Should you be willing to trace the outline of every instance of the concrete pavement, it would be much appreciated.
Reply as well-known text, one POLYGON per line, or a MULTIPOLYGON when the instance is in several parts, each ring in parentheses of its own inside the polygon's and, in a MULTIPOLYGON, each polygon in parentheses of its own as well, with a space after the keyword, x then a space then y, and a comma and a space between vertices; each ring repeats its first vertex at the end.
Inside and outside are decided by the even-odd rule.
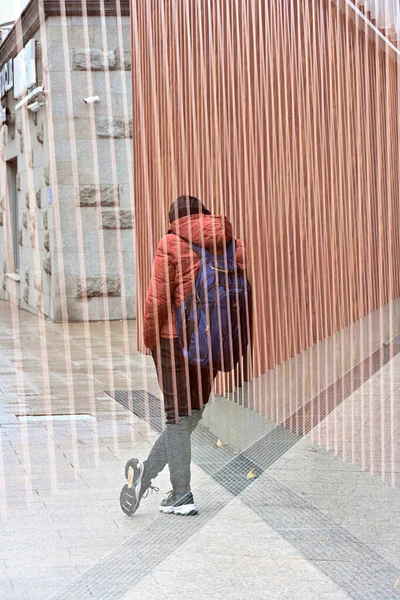
POLYGON ((58 325, 41 320, 0 302, 0 599, 46 600, 52 598, 146 598, 284 599, 288 598, 327 599, 357 598, 382 600, 399 597, 400 561, 399 422, 400 356, 395 357, 321 422, 308 436, 300 437, 260 469, 259 476, 249 485, 244 485, 237 467, 239 457, 230 448, 213 448, 213 438, 200 426, 194 440, 193 488, 200 511, 199 517, 183 519, 157 513, 158 503, 170 488, 167 469, 156 480, 161 493, 148 495, 133 518, 127 518, 118 507, 125 461, 133 455, 145 459, 157 434, 144 422, 110 398, 105 391, 144 389, 160 396, 151 358, 137 354, 135 322, 124 322, 58 325))

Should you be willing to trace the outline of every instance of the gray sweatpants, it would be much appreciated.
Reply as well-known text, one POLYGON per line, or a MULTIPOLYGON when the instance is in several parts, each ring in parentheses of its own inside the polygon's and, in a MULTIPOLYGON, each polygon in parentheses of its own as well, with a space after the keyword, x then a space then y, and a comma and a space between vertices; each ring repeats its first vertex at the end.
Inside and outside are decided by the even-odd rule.
POLYGON ((175 493, 184 493, 190 491, 191 435, 201 419, 205 405, 208 401, 216 373, 189 365, 183 356, 179 339, 165 339, 161 338, 158 350, 153 350, 153 357, 157 371, 160 386, 163 392, 166 417, 167 422, 166 427, 154 445, 144 465, 143 482, 144 486, 157 476, 168 463, 172 487, 175 493))
POLYGON ((176 423, 172 424, 168 424, 158 439, 153 446, 148 458, 144 463, 145 467, 143 481, 145 483, 153 479, 163 470, 167 463, 169 467, 171 484, 175 493, 185 493, 190 491, 190 487, 191 473, 190 469, 191 457, 191 442, 190 437, 192 433, 201 419, 204 409, 194 411, 190 416, 183 417, 176 423))

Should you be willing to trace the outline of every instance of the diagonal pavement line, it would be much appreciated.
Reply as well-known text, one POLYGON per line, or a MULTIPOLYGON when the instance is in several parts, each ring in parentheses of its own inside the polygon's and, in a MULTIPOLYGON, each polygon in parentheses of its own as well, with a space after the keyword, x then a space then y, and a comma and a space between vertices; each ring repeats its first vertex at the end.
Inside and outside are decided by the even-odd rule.
MULTIPOLYGON (((160 516, 147 528, 112 552, 63 591, 54 596, 54 600, 81 600, 86 597, 109 600, 120 599, 132 586, 132 581, 138 582, 200 529, 232 500, 239 495, 243 501, 302 553, 355 600, 383 600, 400 597, 400 590, 393 588, 397 568, 381 558, 378 554, 297 494, 270 477, 266 478, 265 471, 303 437, 302 433, 310 430, 309 412, 300 409, 285 425, 278 425, 245 451, 235 456, 226 446, 212 453, 210 441, 217 439, 200 425, 193 435, 193 461, 211 476, 211 480, 196 491, 207 500, 207 511, 189 520, 160 516), (344 554, 362 567, 354 579, 342 581, 348 558, 339 569, 335 558, 344 554), (274 481, 278 512, 273 513, 268 503, 264 501, 257 503, 257 489, 263 501, 272 485, 274 481), (289 508, 292 512, 292 520, 296 517, 293 528, 280 528, 279 519, 289 521, 289 508), (372 577, 367 586, 356 584, 359 576, 372 577), (325 544, 321 547, 317 544, 321 531, 329 530, 329 536, 323 536, 325 544), (255 481, 247 480, 247 474, 252 468, 259 479, 255 481), (293 504, 284 505, 289 495, 293 504), (320 548, 320 554, 313 552, 313 548, 320 548), (320 555, 329 557, 321 560, 320 555), (270 487, 265 489, 266 481, 270 487)), ((400 351, 397 337, 383 354, 379 349, 368 359, 343 376, 340 386, 333 384, 332 391, 340 390, 340 402, 351 393, 400 351), (349 391, 346 396, 343 389, 349 391)), ((330 410, 318 410, 322 405, 327 406, 325 394, 321 394, 315 398, 317 409, 314 413, 315 403, 311 412, 323 418, 340 403, 334 399, 329 404, 330 410)), ((133 402, 135 398, 142 402, 152 395, 142 390, 138 396, 125 397, 121 403, 137 415, 133 402)), ((158 419, 152 403, 152 420, 155 424, 158 419)), ((106 392, 117 401, 117 392, 106 392)), ((156 397, 152 396, 154 401, 161 402, 156 397)))
MULTIPOLYGON (((53 600, 80 600, 87 597, 106 600, 117 600, 132 588, 132 582, 137 583, 223 509, 244 489, 253 484, 246 476, 251 467, 260 475, 264 470, 265 459, 260 455, 255 462, 251 456, 236 455, 227 447, 214 449, 211 442, 215 442, 217 438, 200 425, 193 434, 193 461, 211 476, 210 481, 200 487, 196 491, 208 506, 195 517, 180 518, 174 515, 161 515, 150 525, 114 550, 65 589, 53 596, 53 600), (241 483, 235 483, 241 478, 241 483)), ((262 439, 271 437, 271 442, 265 441, 265 448, 275 445, 274 451, 268 462, 274 462, 301 437, 277 425, 280 435, 279 443, 274 429, 262 439)))
POLYGON ((154 431, 161 433, 165 419, 165 414, 162 405, 161 400, 157 397, 145 390, 119 390, 115 391, 105 391, 105 393, 131 412, 140 418, 146 421, 154 431))
POLYGON ((384 559, 374 550, 360 540, 288 486, 279 482, 272 476, 266 473, 240 495, 241 501, 292 545, 304 558, 327 576, 354 600, 385 600, 400 598, 400 590, 393 586, 400 575, 400 563, 395 565, 384 559), (354 575, 354 567, 358 569, 354 575))
POLYGON ((287 418, 283 423, 284 426, 295 432, 304 434, 308 433, 333 411, 342 402, 400 352, 400 336, 396 336, 389 344, 380 348, 373 353, 344 374, 287 418))
POLYGON ((161 515, 148 527, 117 548, 63 591, 53 596, 54 600, 76 600, 89 597, 99 600, 118 600, 144 577, 150 573, 168 556, 177 549, 238 496, 249 507, 312 563, 355 600, 383 600, 400 597, 400 591, 392 588, 399 571, 366 545, 292 490, 263 472, 303 437, 278 425, 247 451, 235 456, 226 448, 224 455, 214 449, 215 460, 211 461, 206 451, 205 462, 202 451, 210 440, 210 433, 202 427, 193 441, 198 447, 196 463, 210 474, 210 480, 195 491, 207 506, 197 517, 187 518, 161 515), (360 565, 360 571, 366 577, 373 572, 374 578, 367 589, 350 580, 349 572, 355 565, 360 565), (258 475, 257 480, 249 481, 245 475, 253 467, 258 475), (216 464, 225 463, 215 470, 216 464))

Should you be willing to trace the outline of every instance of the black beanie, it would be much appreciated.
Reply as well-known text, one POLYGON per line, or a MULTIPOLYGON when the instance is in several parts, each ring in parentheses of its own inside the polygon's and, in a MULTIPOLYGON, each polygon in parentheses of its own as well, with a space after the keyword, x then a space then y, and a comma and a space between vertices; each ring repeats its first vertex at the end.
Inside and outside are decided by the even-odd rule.
POLYGON ((175 220, 190 215, 204 213, 202 214, 210 215, 211 213, 203 204, 200 200, 195 197, 188 195, 184 195, 178 197, 171 205, 169 211, 169 222, 171 223, 175 220))

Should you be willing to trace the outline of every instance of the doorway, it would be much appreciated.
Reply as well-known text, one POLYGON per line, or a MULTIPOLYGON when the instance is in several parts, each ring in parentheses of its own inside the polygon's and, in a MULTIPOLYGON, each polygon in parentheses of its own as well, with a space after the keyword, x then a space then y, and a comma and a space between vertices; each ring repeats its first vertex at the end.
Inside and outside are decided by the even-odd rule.
POLYGON ((20 264, 19 235, 19 216, 18 203, 17 180, 18 169, 17 166, 17 159, 13 159, 8 161, 7 162, 7 177, 9 200, 9 206, 11 221, 11 227, 12 243, 14 266, 14 272, 19 274, 20 264))

